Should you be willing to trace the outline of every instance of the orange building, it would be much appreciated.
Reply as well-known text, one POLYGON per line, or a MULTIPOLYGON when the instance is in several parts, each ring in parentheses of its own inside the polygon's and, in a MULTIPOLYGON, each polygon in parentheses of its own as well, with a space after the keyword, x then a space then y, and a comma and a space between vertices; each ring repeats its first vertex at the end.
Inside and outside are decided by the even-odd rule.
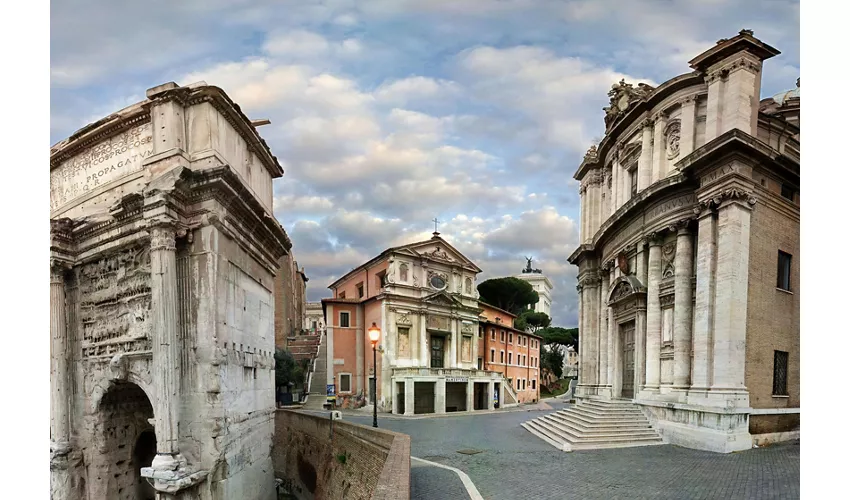
POLYGON ((515 392, 519 403, 537 402, 540 398, 540 357, 542 337, 512 327, 517 316, 483 302, 478 302, 482 310, 479 321, 479 352, 483 354, 483 358, 479 358, 479 366, 485 370, 501 373, 509 381, 515 392))
POLYGON ((507 407, 516 404, 514 391, 507 384, 501 372, 485 370, 479 360, 482 356, 481 345, 477 338, 480 309, 475 281, 480 269, 434 232, 432 239, 388 249, 366 263, 354 269, 329 286, 334 297, 322 300, 327 332, 327 384, 334 386, 338 406, 359 407, 372 401, 371 393, 376 392, 379 411, 403 414, 435 413, 491 409, 508 394, 507 407), (377 360, 378 389, 373 392, 375 371, 372 348, 367 331, 373 322, 381 329, 377 360))

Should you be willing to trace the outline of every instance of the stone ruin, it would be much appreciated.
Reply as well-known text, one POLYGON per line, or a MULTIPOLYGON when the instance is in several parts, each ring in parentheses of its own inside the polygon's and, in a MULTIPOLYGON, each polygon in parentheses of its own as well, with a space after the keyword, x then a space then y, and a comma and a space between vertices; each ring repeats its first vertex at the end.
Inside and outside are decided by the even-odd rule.
POLYGON ((272 180, 282 176, 283 170, 251 122, 221 89, 201 83, 184 87, 171 83, 148 90, 147 99, 88 126, 51 148, 50 168, 51 210, 51 497, 56 500, 99 499, 273 499, 275 490, 271 451, 274 420, 274 319, 273 280, 280 260, 292 246, 284 230, 272 215, 272 180))

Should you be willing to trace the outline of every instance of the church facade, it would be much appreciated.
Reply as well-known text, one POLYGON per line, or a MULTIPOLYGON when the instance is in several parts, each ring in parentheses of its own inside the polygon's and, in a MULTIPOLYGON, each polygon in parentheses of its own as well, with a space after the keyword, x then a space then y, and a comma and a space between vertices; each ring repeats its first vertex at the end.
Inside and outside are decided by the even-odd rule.
POLYGON ((483 355, 478 341, 480 309, 475 281, 480 269, 434 232, 432 239, 389 249, 329 285, 334 297, 322 300, 327 338, 327 384, 333 386, 337 404, 343 407, 356 407, 371 404, 374 385, 379 411, 403 414, 438 413, 492 409, 497 401, 504 401, 504 391, 513 392, 511 387, 506 387, 501 373, 480 369, 478 361, 483 355), (368 331, 373 322, 381 331, 375 367, 368 331))
POLYGON ((578 267, 580 350, 578 399, 628 399, 638 404, 667 442, 721 453, 751 448, 754 439, 779 440, 799 435, 799 248, 799 88, 759 101, 763 61, 780 53, 745 29, 733 38, 723 40, 690 61, 692 70, 654 87, 621 82, 610 90, 611 105, 606 110, 606 134, 600 143, 589 150, 574 176, 580 183, 581 207, 580 245, 568 260, 578 267))

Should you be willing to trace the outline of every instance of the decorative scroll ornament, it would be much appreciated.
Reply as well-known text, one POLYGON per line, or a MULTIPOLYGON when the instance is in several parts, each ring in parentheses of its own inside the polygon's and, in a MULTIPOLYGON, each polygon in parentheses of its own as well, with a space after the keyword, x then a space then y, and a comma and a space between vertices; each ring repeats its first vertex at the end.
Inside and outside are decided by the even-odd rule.
POLYGON ((608 94, 610 101, 609 106, 604 108, 605 115, 606 133, 613 125, 628 109, 634 102, 645 98, 655 89, 652 87, 643 83, 639 83, 637 88, 621 79, 618 84, 614 84, 608 94))
POLYGON ((679 120, 672 120, 666 127, 664 132, 667 149, 667 159, 671 159, 675 158, 679 155, 680 147, 681 124, 679 120))
POLYGON ((448 261, 453 263, 453 259, 449 257, 449 255, 439 247, 437 247, 431 252, 425 252, 423 255, 440 260, 448 261))
POLYGON ((408 313, 398 313, 396 320, 396 323, 402 325, 412 325, 412 321, 410 318, 408 313))
POLYGON ((596 159, 597 157, 597 146, 595 145, 591 145, 584 156, 585 161, 591 161, 596 159))
POLYGON ((611 297, 612 301, 616 301, 625 297, 633 293, 633 288, 625 281, 618 284, 614 290, 611 297))

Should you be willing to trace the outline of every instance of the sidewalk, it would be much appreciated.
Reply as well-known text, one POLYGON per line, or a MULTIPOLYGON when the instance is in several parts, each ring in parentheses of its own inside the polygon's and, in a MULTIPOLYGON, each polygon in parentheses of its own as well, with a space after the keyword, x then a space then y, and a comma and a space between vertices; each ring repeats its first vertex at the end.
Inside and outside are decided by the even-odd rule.
MULTIPOLYGON (((542 411, 549 411, 555 409, 550 405, 543 401, 533 404, 521 404, 515 407, 503 409, 466 411, 450 412, 438 414, 428 414, 406 415, 392 414, 379 412, 379 419, 410 420, 431 419, 435 418, 458 417, 499 414, 519 412, 542 411)), ((361 408, 355 409, 335 409, 345 416, 369 417, 373 414, 372 405, 368 405, 361 408)), ((324 410, 316 410, 305 408, 301 410, 324 414, 326 414, 330 411, 324 410)), ((557 398, 549 398, 553 400, 557 398)))

